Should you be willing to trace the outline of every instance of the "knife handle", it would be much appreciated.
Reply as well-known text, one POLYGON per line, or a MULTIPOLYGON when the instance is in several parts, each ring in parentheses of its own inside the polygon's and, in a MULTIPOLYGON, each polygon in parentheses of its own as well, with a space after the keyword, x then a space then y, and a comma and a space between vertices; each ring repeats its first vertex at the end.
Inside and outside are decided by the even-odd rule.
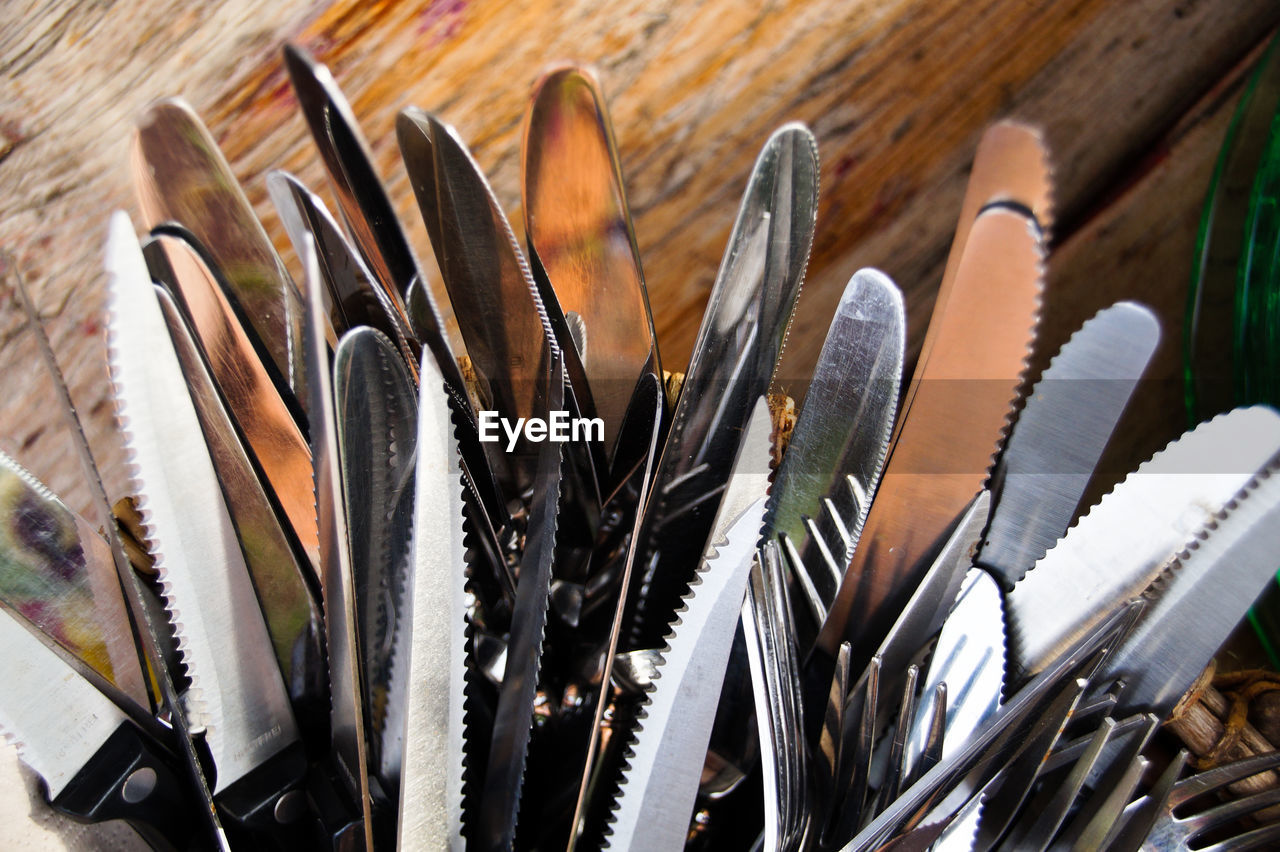
POLYGON ((78 819, 94 822, 124 819, 154 848, 166 850, 185 850, 197 843, 196 828, 205 824, 198 816, 198 810, 186 793, 188 786, 161 750, 131 722, 120 725, 56 798, 51 803, 54 808, 78 819))
POLYGON ((226 828, 233 841, 241 839, 246 848, 289 850, 314 847, 315 838, 312 821, 307 817, 309 809, 305 787, 307 760, 301 743, 294 743, 257 767, 248 775, 238 780, 215 797, 226 828))

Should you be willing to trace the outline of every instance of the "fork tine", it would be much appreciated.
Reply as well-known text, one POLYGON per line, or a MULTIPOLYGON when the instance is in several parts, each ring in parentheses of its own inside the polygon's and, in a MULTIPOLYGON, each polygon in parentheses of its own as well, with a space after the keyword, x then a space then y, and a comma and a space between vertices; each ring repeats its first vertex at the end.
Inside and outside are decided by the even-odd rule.
POLYGON ((1183 748, 1157 780, 1147 795, 1127 806, 1122 815, 1123 824, 1109 845, 1108 852, 1138 852, 1154 826, 1188 760, 1189 753, 1183 748))
POLYGON ((1116 720, 1106 716, 1101 722, 1085 752, 1057 788, 1047 788, 1027 806, 1028 814, 1035 814, 1035 819, 1025 831, 1017 827, 1004 846, 1010 849, 1034 850, 1038 852, 1046 849, 1066 818, 1071 806, 1116 726, 1116 720))
POLYGON ((1180 820, 1188 831, 1189 838, 1195 838, 1208 829, 1227 823, 1258 810, 1280 803, 1280 788, 1266 790, 1229 801, 1180 820))
POLYGON ((918 703, 916 693, 919 671, 917 666, 911 665, 908 669, 895 731, 890 744, 888 768, 877 810, 882 809, 895 800, 903 788, 906 750, 906 740, 913 726, 918 703))
POLYGON ((1222 841, 1216 844, 1202 848, 1199 852, 1244 852, 1248 850, 1274 848, 1276 841, 1280 841, 1280 822, 1262 827, 1222 841))
POLYGON ((1176 785, 1170 799, 1171 807, 1176 807, 1191 799, 1267 770, 1280 767, 1280 749, 1219 766, 1192 776, 1176 785))

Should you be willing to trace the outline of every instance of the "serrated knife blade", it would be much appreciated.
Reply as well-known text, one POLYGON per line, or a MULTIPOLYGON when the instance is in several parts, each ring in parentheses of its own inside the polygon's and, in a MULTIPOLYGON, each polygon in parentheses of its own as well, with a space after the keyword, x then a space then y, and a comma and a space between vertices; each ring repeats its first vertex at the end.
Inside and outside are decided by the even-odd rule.
POLYGON ((109 286, 108 351, 118 419, 130 457, 130 474, 179 644, 192 683, 187 702, 193 721, 202 722, 217 771, 215 795, 297 740, 298 732, 262 616, 185 381, 128 215, 117 212, 112 219, 107 254, 109 286))
POLYGON ((768 486, 771 421, 767 405, 762 397, 755 403, 699 570, 668 635, 655 683, 642 711, 631 754, 624 772, 605 846, 609 849, 683 849, 737 621, 741 612, 748 575, 759 543, 768 486))
POLYGON ((1058 650, 1082 635, 1123 601, 1142 594, 1172 557, 1280 452, 1280 414, 1262 406, 1238 409, 1208 421, 1175 441, 1137 469, 1085 515, 1010 593, 1007 599, 1014 681, 1036 674, 1058 650))
POLYGON ((992 207, 978 216, 970 231, 949 300, 935 310, 936 341, 927 362, 917 368, 915 392, 900 415, 903 421, 862 534, 818 638, 817 647, 832 658, 841 639, 850 640, 856 665, 869 658, 922 576, 950 525, 985 483, 1003 437, 1034 337, 1039 312, 1042 266, 1042 236, 1034 219, 1009 209, 992 207))
POLYGON ((462 833, 464 762, 464 692, 466 688, 466 550, 463 525, 464 504, 459 455, 442 375, 428 353, 421 364, 422 383, 419 404, 414 516, 411 608, 402 629, 410 630, 409 680, 406 701, 399 832, 400 849, 415 850, 464 849, 462 833))

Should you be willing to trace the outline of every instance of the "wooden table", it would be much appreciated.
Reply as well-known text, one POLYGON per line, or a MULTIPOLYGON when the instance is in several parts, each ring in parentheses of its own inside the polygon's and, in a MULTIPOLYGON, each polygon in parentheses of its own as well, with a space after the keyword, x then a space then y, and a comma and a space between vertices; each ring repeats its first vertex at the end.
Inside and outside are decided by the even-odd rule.
MULTIPOLYGON (((1138 298, 1159 311, 1166 335, 1142 406, 1106 465, 1114 478, 1180 431, 1178 372, 1182 311, 1197 218, 1211 166, 1246 68, 1280 19, 1280 5, 1229 0, 917 0, 744 4, 722 0, 544 4, 454 0, 319 5, 206 0, 175 7, 154 0, 110 4, 13 2, 0 30, 0 245, 13 254, 39 299, 113 492, 122 482, 103 365, 101 252, 108 212, 118 206, 135 212, 126 157, 132 117, 155 97, 180 93, 205 117, 294 273, 299 269, 265 193, 265 170, 283 166, 318 188, 325 182, 280 65, 280 44, 297 40, 329 64, 353 105, 421 259, 431 255, 393 140, 397 109, 412 104, 437 111, 461 130, 517 222, 519 128, 530 85, 547 62, 567 57, 596 65, 608 92, 665 364, 676 370, 685 364, 750 165, 770 130, 787 119, 805 120, 818 136, 823 164, 821 207, 815 248, 779 380, 799 397, 843 285, 855 268, 871 264, 888 272, 906 292, 913 347, 923 334, 977 137, 987 123, 1008 115, 1042 126, 1054 157, 1057 213, 1037 365, 1094 311, 1121 298, 1138 298)), ((48 433, 50 408, 26 388, 9 393, 0 432, 41 474, 47 461, 66 458, 48 433)), ((45 476, 74 497, 76 474, 53 466, 45 476)))

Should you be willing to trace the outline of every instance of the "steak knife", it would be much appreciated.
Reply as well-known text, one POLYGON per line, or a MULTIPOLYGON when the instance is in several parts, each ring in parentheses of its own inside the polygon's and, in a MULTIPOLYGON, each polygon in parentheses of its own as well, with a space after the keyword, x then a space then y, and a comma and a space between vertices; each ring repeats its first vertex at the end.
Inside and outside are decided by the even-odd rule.
POLYGON ((203 724, 215 768, 214 797, 227 812, 246 827, 275 828, 274 805, 300 783, 303 770, 299 734, 263 618, 186 383, 140 249, 126 214, 113 216, 107 255, 109 283, 108 358, 119 424, 131 454, 131 478, 177 641, 191 684, 185 700, 192 723, 203 724))

